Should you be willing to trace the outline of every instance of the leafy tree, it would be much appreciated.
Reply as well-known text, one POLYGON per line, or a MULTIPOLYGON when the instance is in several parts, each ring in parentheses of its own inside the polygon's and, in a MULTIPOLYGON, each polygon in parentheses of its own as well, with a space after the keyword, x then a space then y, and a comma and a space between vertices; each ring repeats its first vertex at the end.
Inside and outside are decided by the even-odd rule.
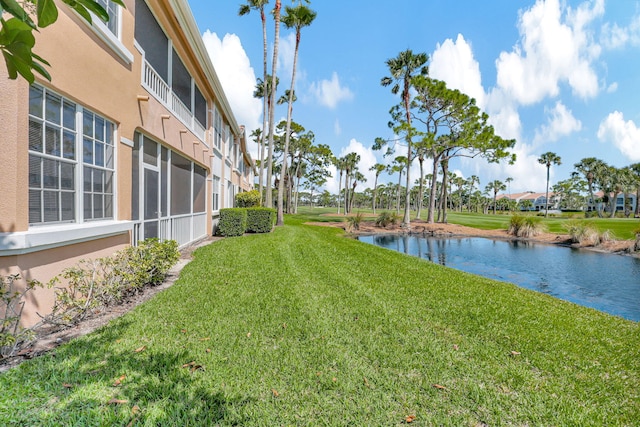
POLYGON ((498 180, 494 180, 488 184, 487 185, 485 189, 488 193, 493 193, 493 210, 494 216, 496 213, 496 208, 497 194, 501 191, 505 191, 507 187, 506 186, 502 181, 498 180))
MULTIPOLYGON (((316 17, 316 12, 301 3, 294 7, 287 6, 282 21, 286 27, 295 29, 296 39, 292 71, 291 84, 289 91, 289 95, 287 116, 287 130, 285 134, 285 143, 282 169, 286 169, 286 164, 290 140, 290 131, 296 73, 299 48, 301 37, 301 29, 310 25, 316 17)), ((281 179, 278 189, 277 214, 277 219, 276 226, 284 225, 283 208, 284 182, 281 179)))
POLYGON ((635 208, 634 217, 640 217, 640 163, 635 163, 629 166, 631 172, 634 177, 636 188, 636 203, 635 208))
POLYGON ((411 125, 411 98, 410 91, 413 85, 413 77, 419 69, 419 74, 424 75, 428 75, 428 69, 425 65, 428 60, 428 55, 424 53, 415 54, 409 49, 400 53, 396 58, 388 59, 386 63, 391 76, 381 78, 381 86, 392 86, 391 91, 393 94, 397 94, 401 91, 402 104, 405 114, 405 120, 397 120, 398 125, 394 130, 395 133, 404 132, 407 145, 407 166, 406 181, 407 191, 405 203, 405 209, 402 226, 406 228, 410 228, 410 199, 409 190, 411 182, 409 169, 412 162, 412 136, 414 131, 411 125))
POLYGON ((547 170, 546 181, 546 192, 545 213, 545 217, 549 216, 548 215, 549 199, 549 185, 550 169, 551 165, 561 165, 561 157, 556 154, 552 152, 546 152, 541 155, 538 159, 538 163, 545 165, 547 170))
MULTIPOLYGON (((495 134, 493 127, 488 124, 488 116, 477 107, 474 99, 458 91, 447 88, 444 82, 418 75, 413 81, 416 94, 413 104, 416 110, 416 122, 421 122, 425 129, 419 134, 428 148, 433 164, 432 184, 430 190, 429 210, 427 222, 433 223, 435 209, 437 172, 442 163, 454 157, 472 157, 480 156, 491 162, 497 162, 506 159, 512 164, 515 160, 515 155, 507 151, 515 145, 515 140, 505 140, 495 134)), ((445 162, 443 186, 447 185, 446 163, 445 162)))
MULTIPOLYGON (((50 81, 51 77, 44 66, 50 65, 47 61, 34 53, 35 39, 33 32, 46 27, 57 21, 58 15, 58 10, 55 2, 51 0, 31 0, 27 1, 7 0, 0 0, 0 50, 3 55, 9 78, 15 80, 19 75, 31 84, 35 81, 34 71, 50 81), (5 21, 3 13, 7 13, 11 17, 5 21)), ((108 12, 96 0, 61 0, 91 24, 92 22, 92 13, 105 22, 109 20, 108 12)), ((120 6, 125 7, 122 0, 112 0, 120 6)))
MULTIPOLYGON (((578 163, 574 164, 574 168, 579 172, 582 173, 586 180, 588 185, 588 190, 590 198, 590 203, 596 207, 596 201, 594 193, 594 184, 596 180, 608 167, 603 161, 593 157, 584 158, 578 163)), ((602 216, 601 210, 598 207, 598 216, 602 216)))

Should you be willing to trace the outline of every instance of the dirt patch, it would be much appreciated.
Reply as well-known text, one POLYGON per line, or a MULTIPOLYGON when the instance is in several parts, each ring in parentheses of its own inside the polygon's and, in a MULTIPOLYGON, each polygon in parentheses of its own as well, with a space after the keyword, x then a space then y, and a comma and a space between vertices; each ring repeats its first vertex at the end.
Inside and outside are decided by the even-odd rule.
POLYGON ((192 253, 198 248, 221 238, 219 237, 207 237, 180 250, 180 259, 168 273, 162 284, 153 287, 149 286, 144 288, 136 294, 129 297, 121 304, 103 308, 94 311, 85 319, 73 327, 65 329, 54 326, 44 326, 36 330, 36 338, 30 345, 24 348, 12 357, 0 359, 0 373, 18 365, 24 361, 42 355, 75 338, 86 335, 105 325, 110 321, 127 313, 137 306, 149 300, 175 283, 181 271, 192 259, 192 253))

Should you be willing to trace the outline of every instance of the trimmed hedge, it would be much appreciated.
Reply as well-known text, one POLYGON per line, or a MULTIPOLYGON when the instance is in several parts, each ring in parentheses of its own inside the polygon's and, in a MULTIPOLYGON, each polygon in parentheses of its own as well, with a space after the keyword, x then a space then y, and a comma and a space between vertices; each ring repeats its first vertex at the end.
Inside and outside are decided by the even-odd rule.
POLYGON ((235 206, 240 208, 244 208, 259 207, 261 204, 261 193, 257 190, 251 190, 251 191, 239 193, 235 195, 235 206))
POLYGON ((272 231, 276 220, 276 210, 272 208, 260 207, 246 208, 247 216, 247 220, 246 231, 256 233, 267 233, 272 231))
POLYGON ((220 210, 219 233, 223 236, 227 237, 243 235, 246 229, 247 223, 247 209, 243 208, 226 208, 220 210))

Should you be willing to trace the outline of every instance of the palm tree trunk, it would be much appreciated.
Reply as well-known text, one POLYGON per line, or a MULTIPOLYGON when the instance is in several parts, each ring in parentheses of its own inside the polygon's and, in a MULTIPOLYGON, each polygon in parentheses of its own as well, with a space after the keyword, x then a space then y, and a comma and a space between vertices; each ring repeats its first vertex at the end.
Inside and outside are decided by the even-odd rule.
POLYGON ((274 38, 274 47, 272 63, 272 83, 269 95, 271 108, 269 110, 269 137, 268 141, 269 145, 268 149, 267 180, 267 186, 266 203, 267 207, 273 207, 271 183, 273 172, 273 152, 274 138, 275 116, 275 97, 277 81, 276 70, 277 72, 277 63, 279 42, 280 24, 281 0, 276 0, 274 10, 275 31, 274 38))
POLYGON ((260 9, 263 34, 263 85, 266 85, 263 89, 263 123, 260 142, 260 159, 259 182, 259 192, 261 196, 261 200, 265 200, 263 180, 264 182, 264 152, 268 110, 268 95, 266 92, 268 73, 267 67, 268 67, 267 33, 266 18, 264 11, 264 7, 260 9))
POLYGON ((424 179, 424 170, 423 168, 424 158, 422 155, 418 157, 420 170, 420 177, 418 197, 416 219, 421 219, 421 212, 423 203, 424 179))

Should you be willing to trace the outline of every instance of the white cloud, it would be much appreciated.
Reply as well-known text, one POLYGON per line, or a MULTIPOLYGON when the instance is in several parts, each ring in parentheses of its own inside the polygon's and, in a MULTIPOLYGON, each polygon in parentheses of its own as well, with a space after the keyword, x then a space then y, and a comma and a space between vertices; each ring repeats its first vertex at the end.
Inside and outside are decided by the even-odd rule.
POLYGON ((477 104, 480 108, 484 109, 485 105, 485 93, 481 81, 481 75, 479 65, 474 57, 471 45, 464 39, 463 35, 458 34, 456 41, 447 38, 442 44, 438 44, 431 57, 429 68, 429 75, 434 78, 445 82, 449 88, 456 89, 475 99, 477 104))
POLYGON ((611 49, 623 48, 627 45, 636 46, 640 45, 640 15, 636 15, 632 20, 628 27, 621 27, 616 24, 605 23, 602 28, 601 37, 601 42, 604 47, 611 49))
POLYGON ((624 121, 623 113, 616 111, 607 116, 601 123, 598 130, 597 135, 600 141, 610 143, 617 147, 626 157, 632 161, 640 161, 640 130, 632 120, 624 121))
POLYGON ((598 92, 597 76, 591 64, 600 54, 600 47, 592 41, 586 26, 604 13, 604 0, 598 0, 594 3, 584 3, 577 10, 561 7, 560 0, 537 0, 534 6, 522 13, 519 22, 520 41, 511 52, 502 52, 496 62, 498 87, 520 104, 529 105, 540 101, 546 97, 556 97, 559 93, 559 83, 567 82, 575 94, 583 98, 593 98, 598 92))
POLYGON ((560 101, 557 101, 555 105, 552 109, 545 108, 545 112, 548 117, 547 124, 541 126, 536 132, 534 139, 534 145, 543 143, 556 141, 562 137, 581 130, 583 124, 573 116, 571 111, 560 101))
POLYGON ((287 85, 286 85, 289 90, 290 81, 290 77, 292 73, 295 48, 295 33, 292 32, 283 37, 281 35, 278 47, 278 54, 277 75, 280 79, 280 86, 282 86, 283 81, 288 81, 287 85), (283 76, 287 76, 287 78, 283 80, 283 76))
MULTIPOLYGON (((203 35, 203 40, 232 110, 239 125, 245 125, 247 136, 255 129, 262 127, 261 117, 262 113, 262 100, 253 97, 256 83, 255 74, 238 36, 234 34, 226 34, 221 41, 217 34, 206 30, 203 35)), ((252 148, 251 155, 256 158, 258 150, 256 144, 249 144, 252 148)))
POLYGON ((341 86, 338 75, 335 71, 332 75, 331 80, 322 80, 317 83, 312 83, 309 90, 311 91, 320 104, 333 110, 341 101, 347 101, 353 99, 353 94, 349 88, 341 86))
POLYGON ((613 93, 617 91, 618 87, 618 83, 616 82, 615 82, 611 84, 607 87, 607 93, 613 93))

